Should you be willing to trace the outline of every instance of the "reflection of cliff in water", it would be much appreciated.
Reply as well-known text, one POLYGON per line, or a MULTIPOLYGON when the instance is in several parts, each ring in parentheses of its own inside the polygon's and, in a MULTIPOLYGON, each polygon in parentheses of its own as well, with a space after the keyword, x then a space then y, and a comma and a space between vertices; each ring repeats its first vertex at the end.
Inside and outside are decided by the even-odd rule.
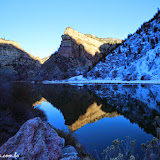
POLYGON ((79 116, 78 120, 73 123, 72 125, 68 126, 68 127, 72 132, 75 131, 85 125, 89 123, 93 123, 103 118, 108 117, 112 118, 113 117, 119 116, 120 115, 116 113, 118 112, 115 112, 107 113, 101 110, 102 105, 99 105, 99 107, 95 101, 93 104, 88 107, 85 114, 80 116, 79 116))
POLYGON ((128 118, 132 123, 136 123, 148 133, 155 135, 155 129, 153 125, 154 119, 156 115, 159 115, 159 106, 160 102, 159 89, 160 86, 156 85, 143 85, 145 86, 137 85, 99 85, 93 85, 80 87, 76 86, 66 85, 57 85, 29 84, 19 83, 17 84, 0 86, 0 139, 1 145, 9 138, 15 134, 23 123, 29 119, 38 116, 42 118, 47 119, 46 118, 43 112, 33 108, 37 103, 41 104, 42 101, 47 101, 51 103, 56 108, 60 109, 65 119, 65 124, 68 125, 71 131, 74 131, 85 125, 85 124, 95 122, 100 119, 106 117, 112 117, 117 116, 121 114, 128 118))
MULTIPOLYGON (((158 106, 151 106, 155 108, 152 108, 146 103, 141 94, 150 93, 151 96, 147 98, 154 104, 154 100, 158 102, 158 90, 155 89, 156 97, 153 97, 154 91, 151 95, 150 86, 140 86, 144 88, 139 88, 139 86, 135 85, 93 85, 80 87, 76 86, 66 85, 39 85, 38 87, 43 97, 57 108, 61 110, 66 121, 65 124, 69 126, 70 130, 73 131, 85 125, 85 124, 93 122, 104 117, 108 117, 111 115, 116 116, 119 114, 123 115, 133 123, 136 123, 148 133, 155 135, 155 129, 153 125, 154 119, 156 115, 159 115, 159 110, 158 106), (140 99, 136 98, 140 96, 140 99)), ((146 98, 146 96, 143 97, 146 98)))
POLYGON ((82 87, 80 88, 76 86, 66 85, 39 85, 36 87, 38 87, 43 97, 55 107, 61 110, 65 119, 65 124, 67 125, 71 125, 78 119, 80 115, 84 115, 86 112, 87 108, 93 104, 95 101, 98 105, 102 104, 102 100, 90 92, 87 88, 88 87, 82 87))
POLYGON ((156 135, 155 131, 155 127, 153 124, 154 120, 157 115, 160 115, 160 106, 159 108, 160 100, 159 85, 123 85, 117 84, 119 85, 111 84, 106 84, 102 85, 90 85, 89 88, 92 92, 105 101, 106 105, 102 107, 102 110, 107 112, 110 107, 114 108, 117 112, 123 115, 127 118, 133 123, 136 123, 148 133, 153 133, 151 134, 156 135))

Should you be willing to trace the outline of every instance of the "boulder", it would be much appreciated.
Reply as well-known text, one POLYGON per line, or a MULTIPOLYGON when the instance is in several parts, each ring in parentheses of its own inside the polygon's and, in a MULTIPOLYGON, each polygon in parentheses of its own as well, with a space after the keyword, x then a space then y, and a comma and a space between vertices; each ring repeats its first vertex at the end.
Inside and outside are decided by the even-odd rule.
POLYGON ((67 145, 69 146, 64 147, 62 150, 62 159, 60 160, 78 160, 79 159, 78 154, 76 150, 73 146, 67 145))
POLYGON ((12 154, 13 156, 16 152, 21 158, 22 159, 43 160, 57 160, 61 158, 62 158, 62 149, 64 146, 64 139, 58 136, 57 132, 52 128, 50 126, 47 122, 42 121, 39 117, 36 117, 36 118, 29 120, 23 124, 18 132, 12 137, 3 145, 0 147, 0 151, 1 155, 8 154, 12 154))

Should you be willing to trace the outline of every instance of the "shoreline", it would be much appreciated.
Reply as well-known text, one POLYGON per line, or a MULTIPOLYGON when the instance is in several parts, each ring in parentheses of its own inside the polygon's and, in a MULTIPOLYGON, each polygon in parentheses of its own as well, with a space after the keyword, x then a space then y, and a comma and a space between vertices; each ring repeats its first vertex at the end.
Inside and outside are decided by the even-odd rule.
MULTIPOLYGON (((120 81, 116 80, 118 81, 114 80, 98 80, 82 81, 67 81, 63 80, 65 81, 43 81, 40 83, 45 84, 85 84, 83 85, 88 84, 156 84, 160 85, 160 81, 146 80, 145 82, 145 80, 129 81, 120 81)), ((31 82, 34 83, 36 82, 31 82)))

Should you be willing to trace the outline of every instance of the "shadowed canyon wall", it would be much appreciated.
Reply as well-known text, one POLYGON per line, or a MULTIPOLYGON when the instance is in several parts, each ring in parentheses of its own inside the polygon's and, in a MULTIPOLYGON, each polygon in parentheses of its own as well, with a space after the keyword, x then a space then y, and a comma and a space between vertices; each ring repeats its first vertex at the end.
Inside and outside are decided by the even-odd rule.
POLYGON ((112 50, 116 48, 116 47, 123 41, 118 39, 112 38, 104 39, 96 37, 92 35, 86 34, 86 35, 79 32, 69 27, 67 27, 62 38, 62 39, 60 47, 57 53, 53 54, 42 66, 40 75, 45 79, 49 80, 58 79, 65 79, 74 76, 82 74, 86 74, 88 70, 89 70, 112 50))
POLYGON ((0 39, 0 68, 4 67, 3 68, 4 71, 5 69, 5 67, 10 67, 10 69, 14 71, 16 74, 18 80, 33 80, 36 76, 39 70, 40 70, 41 64, 40 64, 41 62, 39 58, 37 56, 37 58, 24 51, 17 42, 6 40, 0 39))

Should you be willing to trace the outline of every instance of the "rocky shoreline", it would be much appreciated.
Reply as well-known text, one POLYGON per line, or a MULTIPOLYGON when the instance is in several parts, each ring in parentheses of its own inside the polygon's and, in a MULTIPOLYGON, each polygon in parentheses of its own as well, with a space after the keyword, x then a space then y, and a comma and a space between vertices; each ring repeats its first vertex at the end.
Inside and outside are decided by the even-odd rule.
MULTIPOLYGON (((16 154, 21 160, 25 159, 40 160, 51 160, 49 159, 56 160, 78 160, 83 159, 87 160, 92 159, 88 156, 87 156, 80 158, 77 151, 76 150, 73 146, 69 145, 65 146, 65 139, 60 137, 56 131, 46 122, 42 121, 40 117, 35 117, 37 118, 31 119, 29 120, 24 123, 16 134, 12 137, 4 144, 0 147, 0 151, 1 155, 14 155, 16 154)), ((10 159, 9 157, 6 159, 10 159)))

